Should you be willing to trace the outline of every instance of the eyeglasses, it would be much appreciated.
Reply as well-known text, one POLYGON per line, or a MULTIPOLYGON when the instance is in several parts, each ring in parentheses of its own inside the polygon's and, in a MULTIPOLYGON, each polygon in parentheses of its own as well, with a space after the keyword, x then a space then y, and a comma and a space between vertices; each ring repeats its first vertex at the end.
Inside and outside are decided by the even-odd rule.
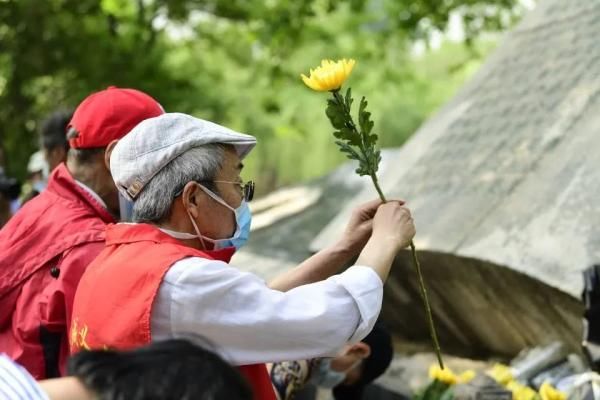
POLYGON ((255 185, 254 181, 251 180, 246 182, 247 183, 242 182, 224 181, 218 180, 214 180, 210 182, 217 183, 225 183, 237 185, 241 187, 243 194, 244 199, 246 202, 250 202, 253 198, 254 195, 255 185))
MULTIPOLYGON (((243 197, 246 202, 250 202, 253 198, 254 195, 255 185, 254 181, 249 181, 245 183, 243 182, 226 181, 216 180, 211 181, 196 181, 199 183, 206 183, 210 182, 215 183, 225 183, 237 185, 242 189, 243 197)), ((183 192, 183 188, 177 192, 174 197, 180 196, 183 192)))

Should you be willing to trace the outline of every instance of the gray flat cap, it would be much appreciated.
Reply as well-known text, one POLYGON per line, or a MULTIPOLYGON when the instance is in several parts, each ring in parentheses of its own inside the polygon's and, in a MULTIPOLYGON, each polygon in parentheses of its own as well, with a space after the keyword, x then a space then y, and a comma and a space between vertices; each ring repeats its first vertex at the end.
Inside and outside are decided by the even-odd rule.
POLYGON ((110 158, 110 169, 117 188, 125 197, 131 200, 135 199, 151 179, 172 160, 190 149, 204 145, 216 143, 232 145, 236 150, 240 158, 244 158, 256 144, 256 137, 240 133, 211 122, 180 113, 167 113, 157 117, 144 120, 116 144, 110 158))

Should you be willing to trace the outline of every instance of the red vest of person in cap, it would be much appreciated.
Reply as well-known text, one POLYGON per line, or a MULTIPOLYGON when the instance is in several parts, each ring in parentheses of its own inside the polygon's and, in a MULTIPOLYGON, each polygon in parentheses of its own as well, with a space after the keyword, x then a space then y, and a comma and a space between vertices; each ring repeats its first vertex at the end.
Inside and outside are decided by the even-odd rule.
MULTIPOLYGON (((108 226, 106 236, 106 247, 92 263, 81 281, 76 294, 70 337, 71 351, 75 352, 82 349, 113 348, 125 350, 146 344, 151 341, 151 310, 160 285, 165 274, 174 263, 187 257, 198 257, 229 262, 236 248, 231 247, 216 251, 202 251, 183 245, 177 240, 165 234, 155 227, 147 224, 120 224, 108 226), (123 273, 125 265, 128 273, 123 273)), ((264 364, 241 366, 240 371, 248 380, 253 390, 255 400, 276 400, 270 378, 264 364)))
MULTIPOLYGON (((61 164, 50 176, 47 189, 26 204, 17 213, 0 232, 0 327, 0 350, 22 365, 37 379, 49 378, 63 374, 69 350, 68 335, 75 289, 85 269, 104 247, 106 224, 115 222, 114 216, 109 213, 98 196, 75 180, 65 164, 61 164)), ((69 144, 74 149, 102 148, 121 138, 141 121, 164 113, 163 109, 153 98, 137 90, 112 87, 91 95, 78 106, 70 123, 69 144)))

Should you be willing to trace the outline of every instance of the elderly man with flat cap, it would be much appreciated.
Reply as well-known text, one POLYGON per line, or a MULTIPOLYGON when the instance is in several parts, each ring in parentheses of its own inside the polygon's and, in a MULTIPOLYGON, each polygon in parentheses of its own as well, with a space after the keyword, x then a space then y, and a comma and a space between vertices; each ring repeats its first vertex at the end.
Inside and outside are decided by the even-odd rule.
POLYGON ((359 342, 372 329, 381 308, 383 286, 397 252, 408 245, 415 232, 410 212, 399 202, 371 202, 357 209, 339 243, 317 254, 269 285, 256 276, 227 265, 231 256, 248 238, 251 216, 247 203, 252 197, 253 183, 241 181, 242 160, 256 144, 255 138, 185 114, 172 113, 149 119, 141 123, 116 145, 110 160, 111 171, 119 191, 133 203, 133 223, 108 226, 105 249, 86 271, 76 293, 70 339, 72 352, 84 348, 131 348, 162 339, 184 337, 203 344, 207 340, 215 344, 221 354, 248 377, 257 399, 275 399, 274 394, 264 362, 330 356, 347 343, 359 342), (333 274, 357 255, 356 264, 338 275, 333 274))

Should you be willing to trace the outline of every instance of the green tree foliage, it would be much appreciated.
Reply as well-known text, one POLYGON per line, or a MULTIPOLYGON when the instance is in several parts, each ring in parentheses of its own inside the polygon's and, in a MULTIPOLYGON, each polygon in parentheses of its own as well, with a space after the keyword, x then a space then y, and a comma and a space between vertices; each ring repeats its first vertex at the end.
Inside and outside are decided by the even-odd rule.
POLYGON ((410 135, 428 114, 453 93, 487 49, 472 41, 480 32, 504 29, 521 13, 515 0, 98 0, 0 0, 0 139, 9 171, 22 177, 28 156, 37 148, 36 129, 40 119, 56 108, 73 107, 89 93, 111 85, 140 88, 156 97, 167 110, 186 112, 256 135, 260 142, 255 155, 249 159, 249 173, 265 187, 269 188, 322 174, 343 160, 331 142, 327 120, 322 114, 323 104, 301 84, 298 76, 323 58, 354 57, 358 62, 351 84, 355 90, 368 96, 383 146, 399 145, 410 135), (452 15, 463 19, 471 46, 451 45, 416 61, 409 53, 414 40, 426 40, 432 32, 445 30, 452 15))

